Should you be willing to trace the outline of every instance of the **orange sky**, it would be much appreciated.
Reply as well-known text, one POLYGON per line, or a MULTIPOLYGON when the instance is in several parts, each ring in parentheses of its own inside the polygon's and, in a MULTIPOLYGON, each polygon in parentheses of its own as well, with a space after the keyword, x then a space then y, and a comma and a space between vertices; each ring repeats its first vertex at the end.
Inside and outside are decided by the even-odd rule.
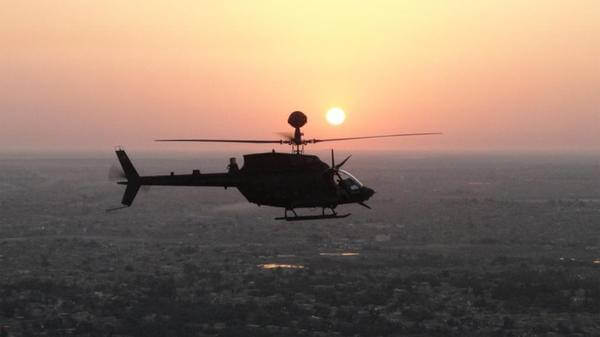
MULTIPOLYGON (((34 149, 108 149, 119 143, 131 148, 165 148, 170 145, 151 143, 153 138, 184 137, 279 138, 273 132, 288 131, 287 114, 298 109, 309 115, 305 136, 323 138, 397 132, 443 131, 445 136, 332 144, 337 148, 418 149, 555 149, 600 150, 600 1, 314 1, 70 1, 21 0, 4 5, 0 15, 0 150, 34 149), (331 105, 343 108, 348 116, 343 126, 328 126, 323 114, 331 105)), ((208 149, 215 145, 186 145, 174 148, 208 149)), ((236 145, 223 145, 224 151, 236 145)))

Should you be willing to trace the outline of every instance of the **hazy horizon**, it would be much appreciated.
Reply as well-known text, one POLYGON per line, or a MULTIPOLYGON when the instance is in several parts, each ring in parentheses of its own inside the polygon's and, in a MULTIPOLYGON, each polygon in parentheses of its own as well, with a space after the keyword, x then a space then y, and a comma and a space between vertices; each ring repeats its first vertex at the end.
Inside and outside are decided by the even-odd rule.
MULTIPOLYGON (((334 148, 321 148, 305 151, 305 154, 318 156, 322 161, 329 163, 331 149, 335 151, 336 156, 343 156, 352 155, 353 159, 367 160, 373 158, 387 157, 391 159, 445 159, 451 160, 468 158, 482 160, 513 159, 524 163, 539 160, 549 160, 558 162, 572 160, 597 161, 600 166, 600 151, 592 149, 575 151, 562 149, 524 150, 495 149, 489 150, 462 150, 448 149, 444 150, 426 149, 364 149, 334 148)), ((266 149, 223 148, 217 149, 179 149, 173 148, 161 149, 125 147, 129 155, 135 159, 150 159, 163 160, 168 166, 168 159, 197 159, 200 165, 210 163, 214 160, 225 165, 229 157, 236 157, 243 165, 243 156, 247 154, 270 152, 272 150, 266 149)), ((116 161, 115 153, 112 147, 108 149, 51 149, 47 150, 33 149, 26 149, 12 150, 0 149, 0 160, 23 159, 59 160, 82 159, 99 159, 116 161)), ((286 149, 274 149, 281 153, 290 153, 286 149)))

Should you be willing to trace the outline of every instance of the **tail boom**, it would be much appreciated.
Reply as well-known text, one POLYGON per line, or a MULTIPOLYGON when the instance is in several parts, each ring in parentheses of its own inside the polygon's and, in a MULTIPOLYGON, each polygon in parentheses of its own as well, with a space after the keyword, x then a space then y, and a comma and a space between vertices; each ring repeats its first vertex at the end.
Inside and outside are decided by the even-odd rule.
POLYGON ((237 173, 216 173, 202 174, 196 170, 191 174, 176 175, 172 173, 170 175, 140 176, 124 150, 117 148, 116 153, 120 163, 125 173, 127 181, 118 182, 117 184, 126 185, 126 189, 121 202, 124 206, 131 206, 136 195, 142 185, 153 186, 195 186, 222 187, 226 188, 231 187, 237 187, 239 184, 239 179, 237 173))
POLYGON ((160 186, 195 186, 218 187, 238 187, 238 179, 230 174, 228 173, 215 173, 205 174, 193 173, 195 174, 173 175, 175 174, 169 175, 147 176, 140 177, 141 185, 160 186))

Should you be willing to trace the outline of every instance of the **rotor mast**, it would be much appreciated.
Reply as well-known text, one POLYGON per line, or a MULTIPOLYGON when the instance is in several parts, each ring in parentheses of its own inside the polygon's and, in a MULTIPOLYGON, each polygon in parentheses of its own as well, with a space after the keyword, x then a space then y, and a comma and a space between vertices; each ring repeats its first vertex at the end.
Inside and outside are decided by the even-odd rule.
POLYGON ((304 142, 302 138, 303 134, 300 129, 303 126, 307 123, 307 116, 300 111, 295 111, 290 114, 288 119, 288 123, 295 129, 294 133, 293 138, 290 139, 290 143, 292 146, 292 152, 299 154, 303 152, 304 146, 304 142))

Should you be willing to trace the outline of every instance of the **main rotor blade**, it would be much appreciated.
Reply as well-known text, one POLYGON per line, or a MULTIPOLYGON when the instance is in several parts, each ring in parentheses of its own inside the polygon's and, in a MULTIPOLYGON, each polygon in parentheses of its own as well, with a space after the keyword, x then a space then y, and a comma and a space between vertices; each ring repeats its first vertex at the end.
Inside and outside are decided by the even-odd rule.
POLYGON ((350 140, 365 139, 378 138, 395 137, 412 136, 435 135, 440 135, 443 133, 434 132, 436 133, 411 133, 401 134, 379 135, 372 136, 350 137, 342 138, 320 139, 313 139, 307 140, 307 143, 316 143, 330 141, 337 141, 350 140))
POLYGON ((282 144, 288 144, 290 140, 241 140, 219 139, 157 139, 156 142, 216 142, 239 143, 261 143, 282 144))

